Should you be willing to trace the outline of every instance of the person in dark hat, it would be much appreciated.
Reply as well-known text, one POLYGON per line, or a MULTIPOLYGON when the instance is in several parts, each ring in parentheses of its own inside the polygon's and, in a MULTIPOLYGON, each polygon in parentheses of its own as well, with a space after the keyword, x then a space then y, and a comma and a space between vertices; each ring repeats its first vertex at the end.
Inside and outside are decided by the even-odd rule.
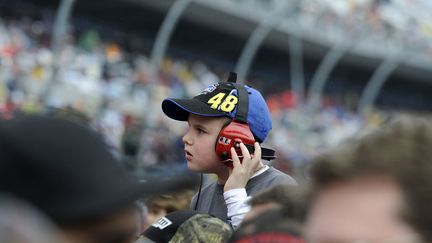
POLYGON ((32 205, 45 214, 62 230, 66 238, 73 242, 88 243, 122 243, 133 242, 137 236, 138 222, 138 213, 135 206, 135 200, 144 196, 163 192, 179 183, 172 181, 141 183, 126 173, 100 136, 88 127, 62 119, 33 115, 22 115, 13 119, 0 121, 0 194, 9 194, 32 205))

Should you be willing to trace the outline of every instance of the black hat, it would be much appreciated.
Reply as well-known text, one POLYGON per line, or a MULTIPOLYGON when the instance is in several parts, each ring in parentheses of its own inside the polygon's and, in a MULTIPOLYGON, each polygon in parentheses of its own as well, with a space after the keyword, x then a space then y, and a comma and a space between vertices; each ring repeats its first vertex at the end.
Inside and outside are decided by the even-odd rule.
MULTIPOLYGON (((237 97, 237 88, 233 83, 225 82, 221 82, 207 87, 204 91, 192 98, 167 98, 162 103, 162 110, 167 116, 175 120, 183 121, 187 121, 190 113, 191 114, 208 117, 228 117, 234 119, 237 113, 237 107, 240 102, 237 97)), ((272 123, 270 113, 266 103, 260 92, 250 86, 244 85, 244 87, 248 93, 247 122, 253 134, 257 137, 259 142, 264 142, 272 127, 272 123)))
POLYGON ((178 181, 174 181, 138 183, 132 176, 128 175, 110 151, 100 135, 88 128, 66 120, 39 116, 31 116, 27 115, 8 120, 0 121, 0 193, 10 193, 33 204, 49 216, 56 222, 71 223, 97 218, 118 210, 130 204, 135 200, 147 195, 164 192, 174 186, 179 186, 178 181))

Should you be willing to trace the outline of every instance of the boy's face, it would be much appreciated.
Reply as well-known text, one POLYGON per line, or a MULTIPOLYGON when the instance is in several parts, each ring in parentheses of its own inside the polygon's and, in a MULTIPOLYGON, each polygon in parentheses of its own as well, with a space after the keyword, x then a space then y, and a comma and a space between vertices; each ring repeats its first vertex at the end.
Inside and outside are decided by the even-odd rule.
POLYGON ((185 145, 185 155, 187 162, 188 168, 193 171, 208 173, 217 173, 227 168, 220 161, 215 151, 215 146, 219 132, 222 128, 230 119, 226 117, 215 118, 213 117, 206 117, 190 114, 188 120, 189 128, 187 132, 183 137, 183 141, 185 145))
POLYGON ((149 208, 148 214, 147 216, 147 220, 150 225, 156 223, 158 219, 166 215, 167 213, 166 209, 161 207, 152 207, 154 208, 149 208))

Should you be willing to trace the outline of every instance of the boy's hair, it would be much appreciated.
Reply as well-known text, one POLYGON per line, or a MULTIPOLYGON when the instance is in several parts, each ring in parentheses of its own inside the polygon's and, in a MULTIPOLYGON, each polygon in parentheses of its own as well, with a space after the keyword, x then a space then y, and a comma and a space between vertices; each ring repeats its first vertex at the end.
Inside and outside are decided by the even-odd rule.
POLYGON ((255 206, 270 203, 276 203, 282 206, 283 213, 292 218, 295 218, 301 221, 304 219, 305 212, 304 193, 304 189, 296 185, 292 185, 280 184, 263 191, 252 197, 249 203, 251 206, 255 206))
MULTIPOLYGON (((209 117, 227 117, 235 119, 238 108, 238 104, 242 102, 238 100, 238 92, 235 85, 233 83, 225 82, 221 82, 210 86, 193 98, 187 99, 179 99, 171 98, 165 99, 162 103, 162 110, 170 118, 181 121, 187 121, 190 114, 209 117)), ((253 135, 259 143, 263 143, 272 128, 272 125, 270 113, 266 103, 260 92, 253 88, 245 85, 248 97, 247 122, 253 135)))
POLYGON ((170 213, 179 210, 183 210, 188 209, 192 198, 195 193, 195 190, 185 190, 178 192, 168 193, 160 195, 152 196, 144 200, 144 202, 150 211, 153 209, 165 209, 167 213, 170 213))
POLYGON ((295 192, 293 191, 297 189, 297 186, 294 186, 281 184, 272 187, 263 191, 252 197, 249 203, 252 206, 273 202, 283 205, 288 202, 291 202, 292 197, 295 192))
POLYGON ((279 209, 275 209, 264 213, 258 217, 245 222, 236 230, 231 238, 228 242, 249 243, 270 242, 279 243, 277 242, 292 243, 306 243, 302 236, 301 224, 292 219, 281 210, 279 209))
POLYGON ((351 179, 368 175, 387 175, 400 185, 405 201, 406 208, 402 211, 405 220, 425 238, 426 242, 432 242, 432 232, 429 227, 432 223, 432 184, 432 124, 430 119, 415 117, 400 117, 389 125, 382 127, 379 131, 365 136, 359 139, 350 141, 336 151, 317 157, 313 162, 311 169, 312 184, 311 197, 316 196, 321 191, 335 183, 343 182, 351 179))

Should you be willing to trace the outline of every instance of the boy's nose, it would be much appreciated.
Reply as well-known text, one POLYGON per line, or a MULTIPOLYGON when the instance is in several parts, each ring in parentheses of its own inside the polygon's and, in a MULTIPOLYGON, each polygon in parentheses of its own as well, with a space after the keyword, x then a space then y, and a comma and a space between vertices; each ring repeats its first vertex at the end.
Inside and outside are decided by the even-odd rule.
POLYGON ((183 143, 186 144, 191 145, 192 143, 188 135, 189 133, 188 131, 182 138, 183 143))

